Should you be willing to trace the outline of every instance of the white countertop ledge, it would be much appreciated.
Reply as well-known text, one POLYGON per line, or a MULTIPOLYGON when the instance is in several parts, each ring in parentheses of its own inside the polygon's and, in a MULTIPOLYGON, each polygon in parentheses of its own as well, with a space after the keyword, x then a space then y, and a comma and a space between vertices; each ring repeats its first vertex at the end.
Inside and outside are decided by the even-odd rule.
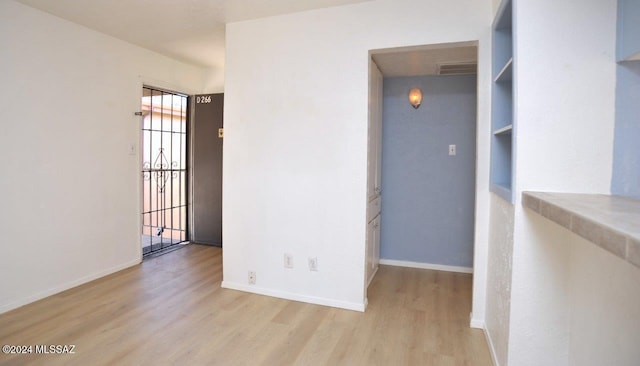
POLYGON ((640 267, 640 200, 627 197, 595 194, 540 192, 524 191, 522 195, 522 202, 523 206, 579 235, 637 267, 640 267))

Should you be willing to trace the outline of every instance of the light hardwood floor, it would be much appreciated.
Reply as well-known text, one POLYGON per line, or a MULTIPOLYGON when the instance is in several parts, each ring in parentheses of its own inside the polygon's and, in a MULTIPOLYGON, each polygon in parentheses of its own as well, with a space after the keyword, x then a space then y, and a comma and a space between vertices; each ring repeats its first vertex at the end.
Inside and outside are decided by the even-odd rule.
POLYGON ((482 331, 468 327, 471 299, 471 275, 382 266, 369 288, 369 307, 363 313, 289 301, 220 288, 222 273, 221 249, 190 244, 185 248, 144 262, 131 268, 0 315, 0 343, 16 345, 75 345, 75 355, 0 355, 0 365, 42 364, 47 365, 368 365, 491 365, 490 354, 482 331))

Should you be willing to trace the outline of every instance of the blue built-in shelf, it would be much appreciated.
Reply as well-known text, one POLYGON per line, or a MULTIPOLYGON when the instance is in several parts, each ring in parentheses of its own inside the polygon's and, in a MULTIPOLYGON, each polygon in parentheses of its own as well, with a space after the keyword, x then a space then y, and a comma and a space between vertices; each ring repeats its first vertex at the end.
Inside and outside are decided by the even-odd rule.
POLYGON ((640 1, 636 0, 618 0, 617 38, 617 61, 629 61, 640 60, 640 1))
POLYGON ((513 50, 513 4, 514 0, 503 0, 498 11, 492 27, 493 42, 492 57, 492 71, 493 75, 492 96, 492 125, 490 190, 500 197, 511 203, 514 201, 512 186, 513 176, 513 155, 515 122, 513 104, 514 65, 515 61, 513 50))
POLYGON ((513 62, 513 58, 511 56, 507 62, 505 66, 503 67, 495 78, 494 81, 497 83, 504 82, 508 82, 512 81, 513 72, 512 69, 513 62))
POLYGON ((493 134, 496 135, 502 135, 511 134, 512 132, 513 126, 514 125, 510 124, 506 126, 496 130, 494 130, 493 134))
POLYGON ((493 193, 507 201, 511 202, 512 192, 512 190, 510 182, 503 182, 501 183, 492 183, 490 187, 493 193))
POLYGON ((640 104, 637 99, 640 94, 640 0, 618 0, 617 39, 617 52, 616 115, 614 138, 614 152, 611 188, 612 194, 640 199, 640 144, 638 140, 640 133, 640 104))

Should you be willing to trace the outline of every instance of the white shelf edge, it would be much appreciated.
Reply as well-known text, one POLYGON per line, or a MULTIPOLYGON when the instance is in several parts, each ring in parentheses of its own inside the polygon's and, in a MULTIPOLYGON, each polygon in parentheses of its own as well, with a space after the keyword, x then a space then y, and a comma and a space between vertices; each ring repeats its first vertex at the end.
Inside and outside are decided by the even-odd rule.
POLYGON ((538 192, 524 191, 522 195, 522 205, 527 208, 567 229, 635 266, 640 268, 640 261, 631 248, 635 247, 634 242, 640 242, 639 226, 634 220, 620 220, 621 216, 630 217, 640 214, 640 201, 632 197, 600 194, 567 193, 547 192, 538 192), (580 220, 581 224, 576 224, 576 220, 580 220), (549 207, 554 207, 550 211, 549 207))
POLYGON ((500 4, 498 10, 492 23, 492 29, 495 30, 503 29, 506 27, 501 27, 501 23, 507 19, 512 17, 512 14, 507 14, 505 10, 511 6, 511 0, 504 0, 500 2, 500 4))
POLYGON ((632 55, 624 59, 623 61, 640 61, 640 52, 637 53, 632 55))
POLYGON ((510 57, 509 59, 497 75, 494 80, 494 82, 499 82, 506 74, 511 67, 513 62, 513 57, 510 57))
POLYGON ((510 124, 506 126, 496 130, 493 133, 493 135, 499 135, 507 133, 512 131, 513 128, 513 124, 510 124))

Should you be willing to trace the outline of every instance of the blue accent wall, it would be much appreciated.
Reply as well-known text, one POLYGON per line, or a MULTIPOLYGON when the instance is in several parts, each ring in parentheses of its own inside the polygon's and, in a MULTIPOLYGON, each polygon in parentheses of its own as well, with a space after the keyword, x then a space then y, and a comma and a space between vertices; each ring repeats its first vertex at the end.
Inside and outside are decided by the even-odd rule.
POLYGON ((620 62, 617 67, 616 106, 616 119, 614 137, 614 155, 611 194, 640 198, 640 61, 620 62))
POLYGON ((476 143, 476 76, 472 75, 452 76, 395 77, 384 79, 382 156, 381 258, 388 259, 455 266, 472 267, 473 257, 476 143), (408 91, 415 86, 421 88, 423 93, 422 105, 416 110, 408 103, 408 91), (457 156, 449 156, 449 147, 456 144, 457 156))
POLYGON ((640 37, 637 35, 640 30, 640 1, 636 0, 618 0, 617 43, 617 56, 618 60, 623 60, 639 52, 640 52, 640 37))

